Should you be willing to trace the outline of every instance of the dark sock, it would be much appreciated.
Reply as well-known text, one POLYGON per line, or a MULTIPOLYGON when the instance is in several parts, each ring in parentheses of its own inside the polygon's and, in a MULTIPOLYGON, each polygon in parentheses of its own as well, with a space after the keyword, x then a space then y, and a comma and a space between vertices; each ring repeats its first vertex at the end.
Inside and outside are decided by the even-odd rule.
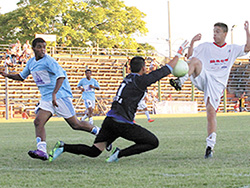
POLYGON ((64 152, 67 152, 79 155, 82 154, 80 155, 85 155, 91 157, 96 157, 98 156, 103 152, 97 148, 97 147, 93 145, 92 147, 82 144, 64 144, 64 152))

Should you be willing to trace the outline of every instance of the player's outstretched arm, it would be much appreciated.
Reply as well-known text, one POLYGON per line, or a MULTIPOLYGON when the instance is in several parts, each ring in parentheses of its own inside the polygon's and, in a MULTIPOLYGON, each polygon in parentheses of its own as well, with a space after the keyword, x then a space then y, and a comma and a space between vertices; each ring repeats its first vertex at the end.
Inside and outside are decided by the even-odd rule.
POLYGON ((6 72, 2 71, 0 71, 0 75, 3 75, 1 76, 6 77, 13 80, 23 81, 24 79, 18 74, 7 74, 6 72))
POLYGON ((244 28, 246 32, 246 36, 247 40, 246 38, 246 43, 244 51, 247 52, 249 52, 250 50, 250 38, 249 27, 249 23, 247 20, 244 25, 244 28))
POLYGON ((195 42, 200 40, 202 35, 200 33, 196 35, 195 35, 192 40, 191 39, 190 45, 188 49, 187 58, 191 57, 193 53, 193 49, 194 45, 195 42))

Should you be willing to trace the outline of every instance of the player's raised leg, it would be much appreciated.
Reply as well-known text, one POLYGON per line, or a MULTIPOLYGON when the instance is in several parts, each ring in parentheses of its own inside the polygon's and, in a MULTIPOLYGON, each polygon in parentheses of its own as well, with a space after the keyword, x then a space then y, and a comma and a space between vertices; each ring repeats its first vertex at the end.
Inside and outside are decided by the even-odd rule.
POLYGON ((181 90, 182 86, 184 83, 191 75, 195 78, 199 75, 202 69, 202 64, 200 60, 196 58, 192 58, 188 63, 189 67, 189 71, 188 72, 185 76, 177 78, 178 79, 170 79, 170 85, 174 87, 177 91, 181 90))

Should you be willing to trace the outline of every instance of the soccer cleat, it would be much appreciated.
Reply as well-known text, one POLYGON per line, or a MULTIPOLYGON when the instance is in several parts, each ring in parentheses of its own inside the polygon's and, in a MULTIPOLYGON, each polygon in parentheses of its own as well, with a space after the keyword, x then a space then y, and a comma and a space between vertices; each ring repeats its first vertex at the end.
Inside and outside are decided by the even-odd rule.
POLYGON ((51 162, 55 160, 64 150, 64 142, 62 141, 58 141, 53 148, 49 153, 49 161, 51 162))
POLYGON ((213 149, 212 151, 211 147, 208 146, 206 149, 205 156, 204 157, 205 159, 210 158, 214 157, 213 156, 213 149))
POLYGON ((29 156, 36 159, 47 160, 48 160, 48 154, 47 153, 40 150, 30 150, 28 153, 29 156))
POLYGON ((155 121, 156 120, 150 119, 147 121, 150 123, 155 121))
POLYGON ((107 146, 106 145, 106 149, 108 152, 112 150, 112 144, 111 144, 107 146))
POLYGON ((181 84, 179 78, 175 79, 170 79, 170 85, 174 87, 177 91, 180 91, 181 89, 181 84))
POLYGON ((133 120, 133 123, 136 124, 136 122, 137 121, 133 120))
POLYGON ((118 162, 118 155, 120 151, 121 150, 117 147, 115 147, 112 152, 111 156, 110 157, 106 159, 106 162, 110 163, 111 162, 118 162))

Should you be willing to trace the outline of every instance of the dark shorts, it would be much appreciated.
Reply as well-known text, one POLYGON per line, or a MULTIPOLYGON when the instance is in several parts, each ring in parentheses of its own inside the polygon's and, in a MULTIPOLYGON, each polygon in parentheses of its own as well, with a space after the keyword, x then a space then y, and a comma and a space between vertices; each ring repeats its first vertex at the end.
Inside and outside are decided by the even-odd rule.
POLYGON ((107 142, 107 145, 109 145, 115 141, 118 137, 121 137, 130 141, 134 141, 135 143, 142 144, 151 144, 153 140, 154 141, 156 140, 158 141, 157 137, 152 133, 139 125, 135 124, 120 123, 116 121, 111 117, 106 117, 102 124, 102 125, 101 129, 94 142, 94 143, 107 142))

